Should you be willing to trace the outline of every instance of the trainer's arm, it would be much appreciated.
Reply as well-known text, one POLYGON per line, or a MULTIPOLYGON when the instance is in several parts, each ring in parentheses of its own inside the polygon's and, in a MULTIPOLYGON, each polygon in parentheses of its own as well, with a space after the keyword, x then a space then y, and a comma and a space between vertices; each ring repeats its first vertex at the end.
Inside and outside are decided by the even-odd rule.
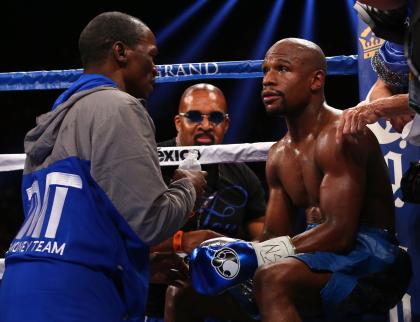
MULTIPOLYGON (((197 230, 195 231, 183 232, 180 242, 180 249, 177 251, 180 252, 191 253, 194 248, 199 246, 203 242, 209 239, 219 237, 223 237, 223 235, 211 230, 197 230)), ((172 237, 152 247, 150 251, 153 252, 176 252, 173 247, 173 237, 172 237)))
MULTIPOLYGON (((385 117, 391 124, 394 129, 399 133, 401 133, 405 125, 409 122, 414 118, 415 112, 410 109, 408 102, 408 94, 405 94, 402 98, 400 102, 401 106, 397 106, 393 107, 394 113, 391 113, 391 115, 385 117)), ((386 83, 385 81, 380 78, 379 77, 367 95, 366 101, 370 102, 379 99, 392 96, 398 94, 395 88, 386 83)))
POLYGON ((383 10, 391 10, 396 9, 406 4, 408 0, 357 0, 361 3, 363 3, 374 7, 383 10))
POLYGON ((351 142, 357 141, 357 136, 366 132, 367 130, 366 125, 375 123, 381 118, 392 118, 398 116, 409 116, 413 114, 413 111, 409 108, 408 101, 408 94, 397 94, 392 96, 380 98, 370 102, 363 101, 355 107, 344 110, 341 116, 340 122, 336 132, 336 141, 338 145, 342 142, 344 137, 349 138, 351 142))
POLYGON ((189 179, 180 179, 167 186, 163 181, 159 164, 156 147, 154 128, 152 121, 144 107, 136 101, 128 99, 113 105, 104 102, 103 106, 92 131, 92 143, 91 172, 92 176, 98 184, 105 192, 115 207, 142 241, 149 245, 154 245, 170 237, 186 222, 195 202, 196 192, 189 179))
POLYGON ((393 92, 393 88, 391 87, 384 81, 380 78, 379 77, 369 91, 366 97, 366 101, 370 102, 375 100, 381 98, 389 97, 395 94, 398 94, 393 92))
POLYGON ((357 145, 351 144, 336 145, 334 141, 334 130, 332 126, 318 141, 315 154, 315 160, 320 170, 324 174, 320 187, 320 194, 319 207, 326 221, 312 229, 295 236, 292 240, 297 252, 329 251, 340 252, 349 250, 352 246, 355 239, 366 189, 366 169, 369 145, 374 145, 373 134, 369 132, 357 145))

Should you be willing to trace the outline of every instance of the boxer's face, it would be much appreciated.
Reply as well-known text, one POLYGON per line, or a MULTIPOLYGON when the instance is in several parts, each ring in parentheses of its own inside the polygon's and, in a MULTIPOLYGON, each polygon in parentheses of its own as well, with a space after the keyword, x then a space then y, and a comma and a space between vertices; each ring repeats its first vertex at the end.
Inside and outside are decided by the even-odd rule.
POLYGON ((187 114, 175 116, 175 123, 178 134, 178 143, 183 146, 203 145, 220 144, 223 140, 225 134, 229 126, 229 119, 226 114, 227 110, 226 102, 223 94, 217 91, 210 91, 206 89, 198 89, 191 92, 183 97, 180 103, 179 112, 187 114))
POLYGON ((302 54, 300 49, 296 44, 280 41, 270 48, 265 57, 262 67, 264 75, 263 82, 262 99, 268 113, 277 113, 286 116, 295 113, 307 104, 310 93, 310 89, 307 70, 305 62, 302 58, 302 54))

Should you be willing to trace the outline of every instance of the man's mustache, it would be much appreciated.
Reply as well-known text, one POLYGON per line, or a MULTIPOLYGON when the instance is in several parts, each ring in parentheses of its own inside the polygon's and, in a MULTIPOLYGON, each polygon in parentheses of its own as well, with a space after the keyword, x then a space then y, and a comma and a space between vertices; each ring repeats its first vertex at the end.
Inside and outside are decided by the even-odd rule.
POLYGON ((215 139, 214 135, 209 132, 204 132, 199 134, 198 134, 194 136, 194 140, 197 145, 199 145, 203 144, 202 142, 198 142, 198 140, 202 137, 209 137, 211 142, 205 144, 208 145, 214 144, 215 140, 215 139))
POLYGON ((202 132, 204 133, 200 133, 194 136, 195 140, 196 139, 203 137, 211 137, 209 138, 214 139, 214 135, 210 132, 202 132))
POLYGON ((269 88, 265 88, 261 93, 262 97, 264 93, 265 92, 269 92, 270 94, 274 94, 278 96, 280 96, 284 98, 285 98, 285 96, 284 92, 283 92, 279 90, 269 88))

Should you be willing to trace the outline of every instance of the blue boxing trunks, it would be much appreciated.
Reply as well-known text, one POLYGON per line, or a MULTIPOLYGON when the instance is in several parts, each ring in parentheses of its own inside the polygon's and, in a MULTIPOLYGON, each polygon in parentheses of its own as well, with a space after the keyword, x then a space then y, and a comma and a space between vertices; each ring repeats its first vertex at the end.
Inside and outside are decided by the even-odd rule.
MULTIPOLYGON (((370 312, 379 313, 386 312, 397 304, 407 289, 411 274, 410 260, 406 252, 399 247, 395 238, 387 232, 381 229, 365 227, 361 227, 357 235, 354 248, 347 253, 318 252, 297 254, 293 256, 306 264, 314 271, 328 271, 332 272, 331 278, 320 293, 326 313, 334 315, 338 312, 346 314, 356 314, 370 312)), ((309 230, 315 226, 308 226, 309 230)))

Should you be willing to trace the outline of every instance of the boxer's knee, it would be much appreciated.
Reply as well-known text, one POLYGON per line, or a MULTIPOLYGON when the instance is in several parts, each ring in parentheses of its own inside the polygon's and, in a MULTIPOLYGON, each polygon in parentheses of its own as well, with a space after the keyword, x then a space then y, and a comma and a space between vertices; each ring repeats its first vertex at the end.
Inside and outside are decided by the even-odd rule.
POLYGON ((189 315, 191 313, 190 308, 189 297, 190 291, 186 288, 181 288, 174 286, 169 286, 167 289, 165 299, 165 322, 190 321, 191 319, 189 315))
POLYGON ((169 297, 175 297, 182 293, 181 289, 177 287, 173 286, 168 286, 168 287, 166 291, 166 296, 169 297))
POLYGON ((187 288, 182 288, 174 286, 169 286, 166 291, 166 305, 172 306, 176 305, 178 306, 182 305, 189 296, 188 296, 190 292, 187 288))
POLYGON ((254 292, 257 297, 267 293, 274 294, 272 293, 280 294, 289 293, 289 291, 293 289, 293 264, 286 261, 262 266, 258 268, 254 276, 254 292))

